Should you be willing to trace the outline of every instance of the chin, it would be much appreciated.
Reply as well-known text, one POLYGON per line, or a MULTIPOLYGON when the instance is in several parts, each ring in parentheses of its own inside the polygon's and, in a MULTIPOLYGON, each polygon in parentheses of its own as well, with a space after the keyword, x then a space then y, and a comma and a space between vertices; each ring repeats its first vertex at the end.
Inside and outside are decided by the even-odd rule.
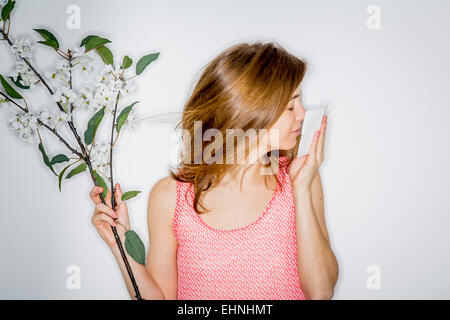
POLYGON ((280 145, 279 151, 280 150, 286 150, 286 151, 291 149, 295 147, 296 145, 296 141, 294 140, 295 141, 288 145, 289 144, 286 144, 280 145))

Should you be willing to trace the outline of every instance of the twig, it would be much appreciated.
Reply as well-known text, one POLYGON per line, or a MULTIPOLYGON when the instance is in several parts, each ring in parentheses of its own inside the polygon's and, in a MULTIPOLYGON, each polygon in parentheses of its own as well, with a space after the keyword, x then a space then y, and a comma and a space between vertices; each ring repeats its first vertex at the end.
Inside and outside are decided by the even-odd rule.
MULTIPOLYGON (((72 89, 72 61, 71 57, 72 57, 70 49, 68 50, 69 60, 69 76, 70 74, 69 83, 69 88, 72 89)), ((73 122, 73 103, 70 104, 71 121, 73 122)))
POLYGON ((117 133, 116 138, 115 138, 113 143, 112 144, 111 148, 113 148, 114 147, 117 140, 120 134, 120 133, 121 132, 117 133))
MULTIPOLYGON (((112 152, 113 148, 114 128, 118 104, 120 97, 120 90, 117 94, 113 115, 113 119, 111 128, 110 147, 110 170, 111 186, 111 190, 114 190, 113 179, 112 158, 113 154, 112 152)), ((111 203, 112 205, 112 209, 115 210, 115 205, 116 205, 114 197, 111 198, 113 199, 111 203)))
POLYGON ((95 144, 95 140, 96 136, 94 134, 93 138, 93 142, 92 140, 91 147, 89 149, 88 153, 89 159, 94 145, 95 144))
POLYGON ((69 58, 67 56, 63 55, 61 51, 59 50, 55 50, 57 54, 64 58, 64 59, 69 60, 69 58))
POLYGON ((8 96, 1 92, 0 93, 3 97, 4 97, 9 101, 11 102, 18 107, 24 112, 28 112, 27 111, 26 109, 22 107, 14 101, 8 97, 8 96))
POLYGON ((25 104, 27 112, 29 111, 29 109, 26 101, 25 98, 22 98, 25 104))

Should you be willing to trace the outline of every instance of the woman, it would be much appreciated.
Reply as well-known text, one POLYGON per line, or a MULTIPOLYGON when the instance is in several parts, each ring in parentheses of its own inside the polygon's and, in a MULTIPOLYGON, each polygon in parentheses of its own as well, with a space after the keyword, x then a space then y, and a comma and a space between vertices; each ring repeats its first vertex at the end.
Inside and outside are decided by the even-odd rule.
MULTIPOLYGON (((318 169, 323 160, 326 116, 311 145, 309 154, 300 158, 296 157, 300 139, 299 132, 305 113, 300 98, 300 85, 306 70, 306 64, 275 43, 258 43, 252 44, 238 44, 224 51, 207 65, 183 111, 181 123, 183 132, 184 148, 177 172, 158 181, 149 193, 148 206, 149 249, 145 267, 127 256, 143 299, 331 299, 338 274, 338 264, 331 248, 325 221, 322 188, 318 169), (237 147, 233 144, 235 135, 238 139, 237 147), (243 161, 234 162, 235 156, 243 161)), ((102 188, 94 187, 89 194, 96 205, 92 221, 104 241, 109 245, 119 265, 131 297, 134 298, 134 290, 116 244, 110 225, 116 226, 122 240, 130 225, 126 204, 121 201, 122 191, 117 183, 114 192, 117 205, 115 213, 111 208, 111 192, 106 199, 107 205, 102 204, 99 198, 102 188)))

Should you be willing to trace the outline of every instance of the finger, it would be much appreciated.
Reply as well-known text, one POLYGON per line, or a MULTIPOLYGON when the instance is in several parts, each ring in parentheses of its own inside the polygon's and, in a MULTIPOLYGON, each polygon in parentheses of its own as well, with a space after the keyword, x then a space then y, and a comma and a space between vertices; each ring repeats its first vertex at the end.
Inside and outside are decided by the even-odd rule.
POLYGON ((315 159, 315 154, 317 143, 318 138, 319 134, 320 131, 318 130, 316 131, 315 131, 312 142, 311 141, 310 149, 308 154, 311 155, 312 159, 315 159))
POLYGON ((292 167, 294 169, 292 169, 295 174, 298 170, 298 169, 302 167, 305 162, 307 158, 308 154, 302 155, 304 156, 299 157, 290 163, 289 168, 290 171, 292 167))
POLYGON ((101 199, 100 198, 99 193, 103 192, 103 188, 98 186, 94 186, 91 190, 89 194, 90 197, 95 204, 101 203, 101 199))
POLYGON ((318 143, 316 151, 316 159, 318 162, 322 162, 323 160, 324 141, 326 126, 326 118, 325 118, 322 123, 319 136, 318 143))
POLYGON ((112 208, 111 198, 111 194, 112 195, 110 190, 108 188, 107 193, 107 195, 105 199, 105 201, 108 206, 108 207, 112 208))
POLYGON ((117 218, 118 216, 118 214, 110 208, 105 205, 106 204, 101 203, 99 204, 97 204, 95 208, 94 215, 96 214, 100 214, 104 213, 112 217, 113 218, 117 218))
POLYGON ((95 226, 99 226, 101 222, 106 222, 112 226, 116 226, 116 222, 109 216, 103 213, 102 214, 98 214, 92 217, 92 222, 95 226))
POLYGON ((120 205, 122 201, 121 199, 122 195, 122 189, 121 191, 120 185, 121 184, 117 183, 115 189, 115 200, 117 208, 119 205, 120 207, 120 205))

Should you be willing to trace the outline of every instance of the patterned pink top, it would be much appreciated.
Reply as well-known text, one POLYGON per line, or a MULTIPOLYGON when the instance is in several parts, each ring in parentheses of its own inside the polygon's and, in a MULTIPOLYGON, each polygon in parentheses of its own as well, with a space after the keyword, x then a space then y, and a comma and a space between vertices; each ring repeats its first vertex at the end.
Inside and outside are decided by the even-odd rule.
POLYGON ((277 174, 278 178, 282 184, 282 189, 278 183, 276 189, 262 216, 252 223, 244 227, 230 230, 221 230, 210 227, 193 209, 194 189, 191 183, 177 181, 177 203, 173 219, 173 227, 175 236, 178 243, 177 255, 178 277, 178 299, 183 300, 233 299, 240 300, 305 300, 297 269, 297 251, 294 200, 287 167, 282 168, 281 164, 288 157, 280 157, 280 167, 277 174))

